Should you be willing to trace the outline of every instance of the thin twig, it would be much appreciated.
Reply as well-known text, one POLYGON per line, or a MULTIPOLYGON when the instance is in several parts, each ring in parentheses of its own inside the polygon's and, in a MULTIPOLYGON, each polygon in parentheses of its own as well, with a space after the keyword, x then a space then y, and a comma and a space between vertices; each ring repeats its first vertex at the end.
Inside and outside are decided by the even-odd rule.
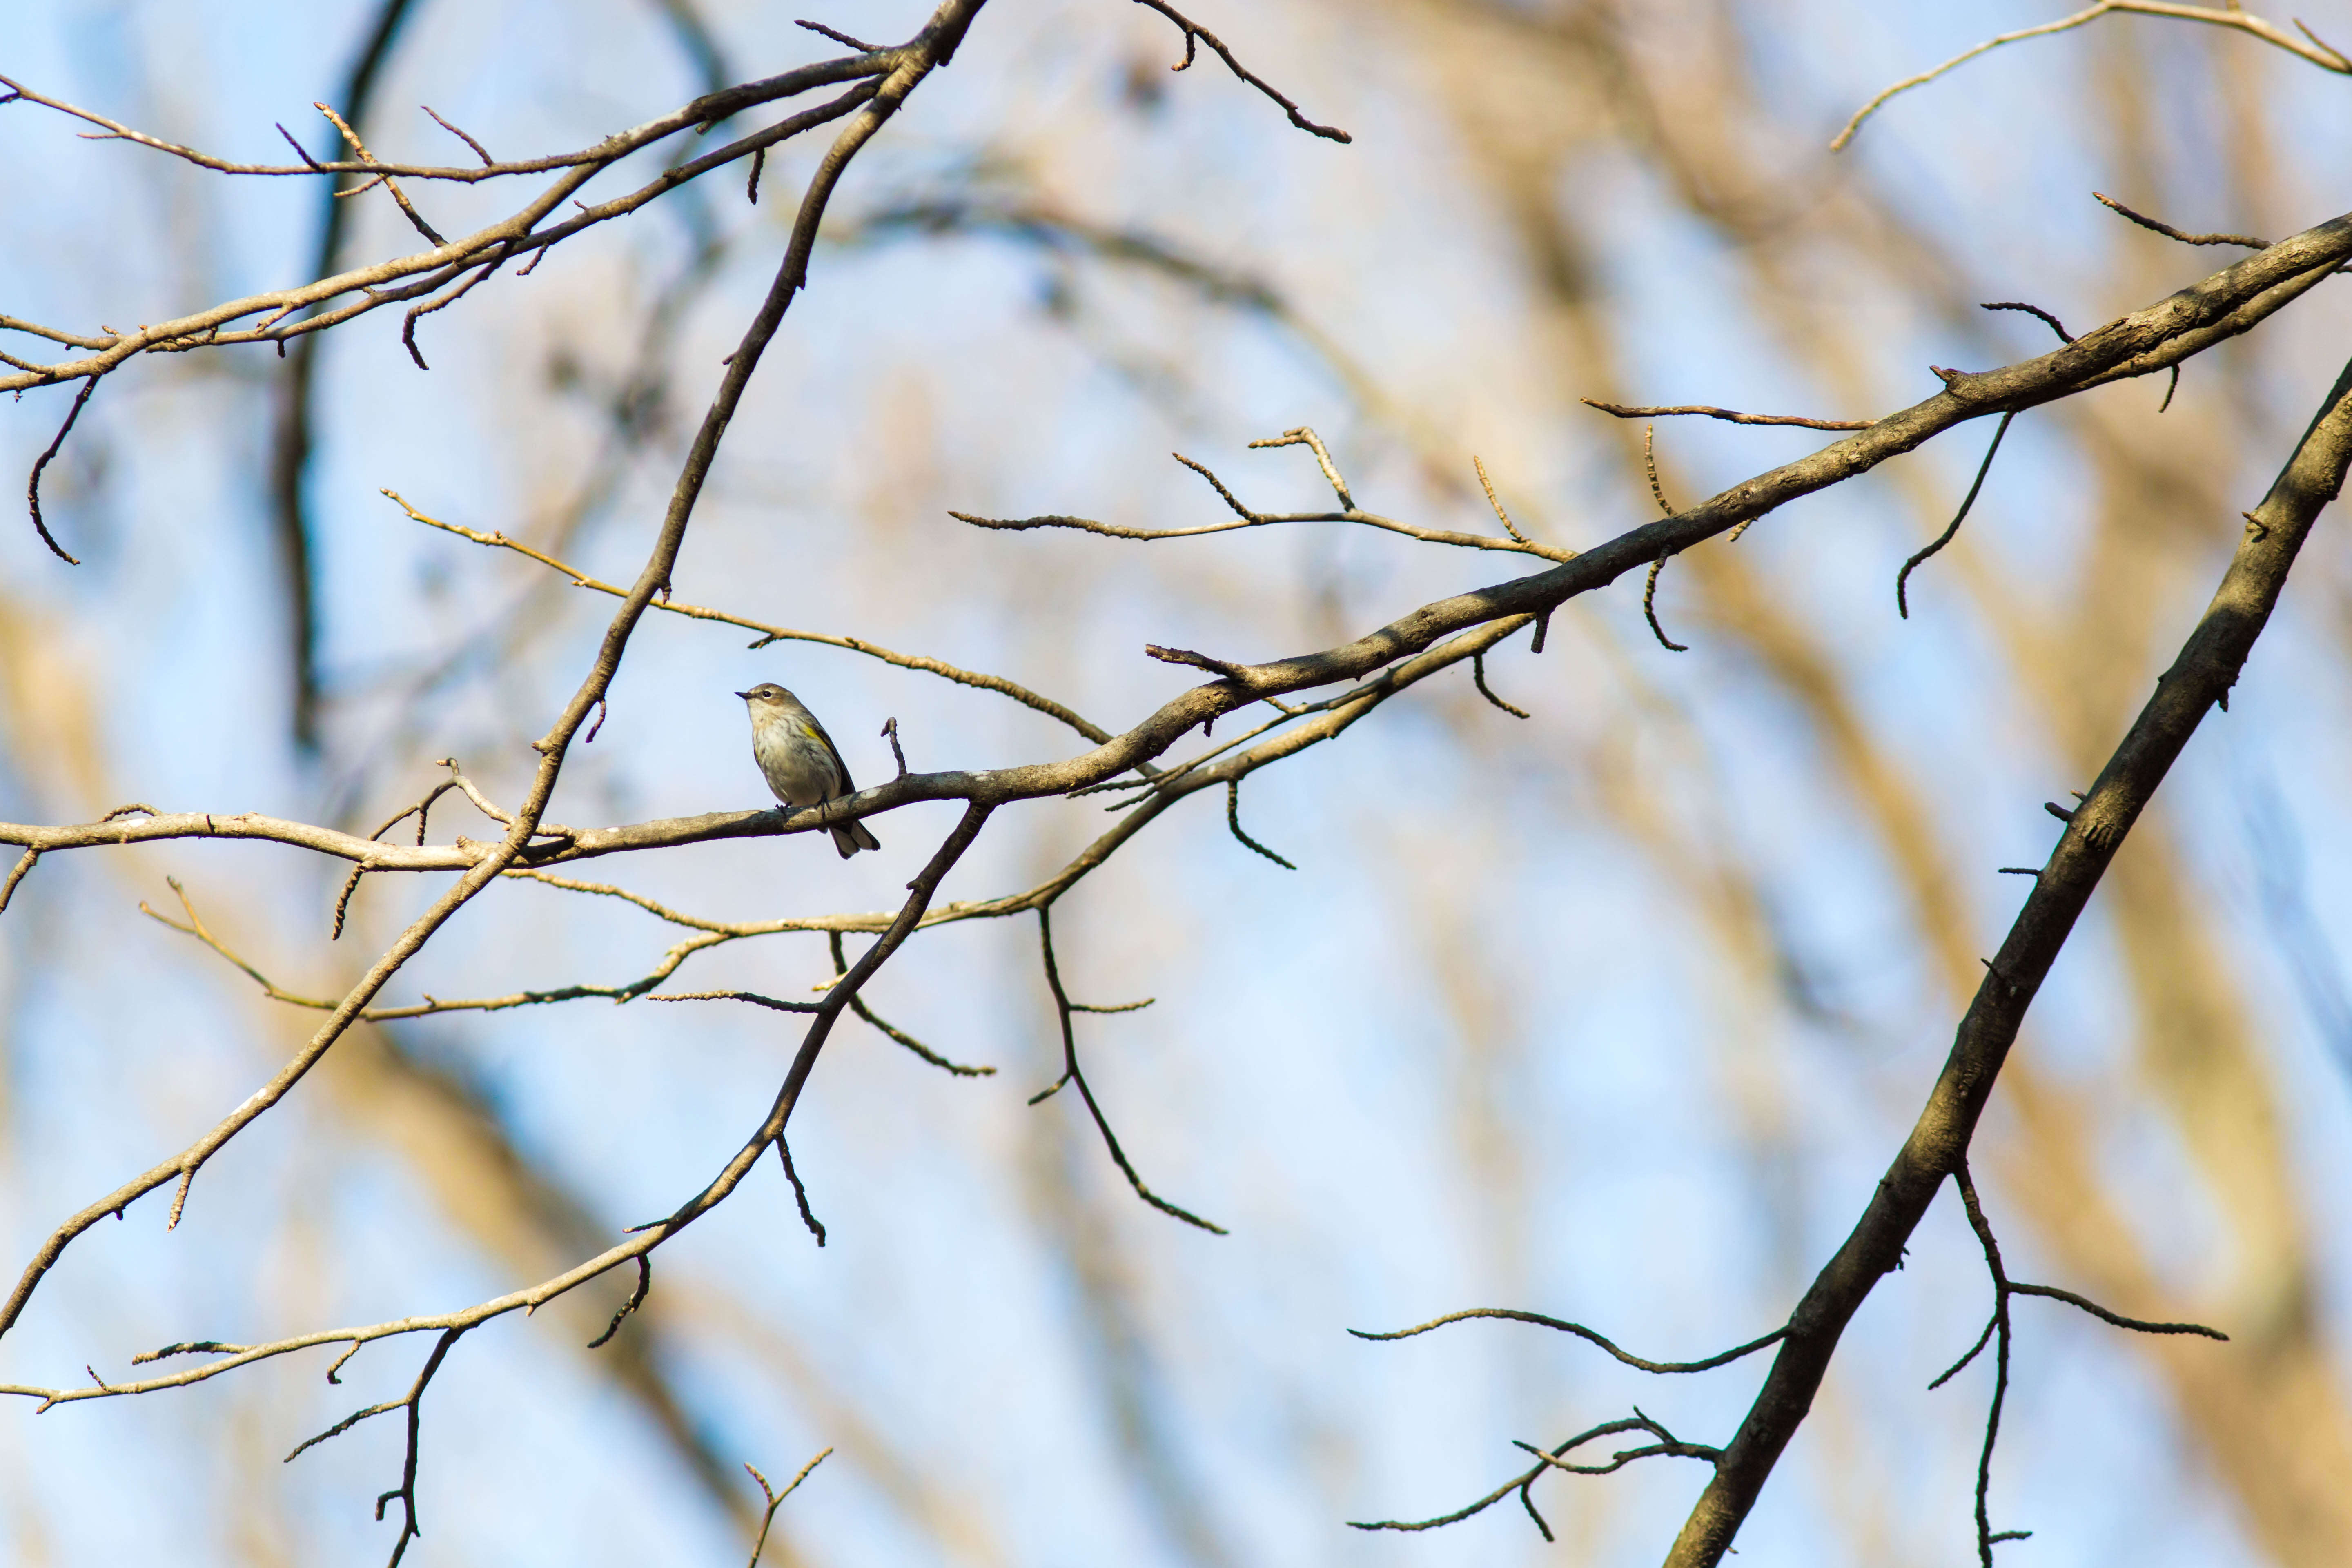
MULTIPOLYGON (((950 1059, 908 1033, 878 1016, 860 995, 852 997, 851 1011, 861 1020, 930 1065, 956 1076, 971 1077, 993 1076, 997 1070, 993 1066, 963 1064, 950 1059)), ((830 951, 837 977, 847 974, 851 966, 846 959, 843 932, 835 929, 827 932, 830 951)))
POLYGON ((396 1498, 404 1506, 404 1522, 387 1567, 397 1568, 410 1539, 421 1537, 415 1491, 421 1445, 421 1401, 426 1387, 445 1358, 465 1331, 455 1327, 442 1332, 404 1403, 407 1410, 406 1443, 401 1486, 378 1497, 375 1516, 381 1522, 386 1503, 396 1498))
MULTIPOLYGON (((1253 510, 1241 502, 1215 474, 1204 465, 1180 453, 1171 452, 1171 456, 1181 465, 1202 476, 1233 511, 1244 522, 1256 523, 1264 521, 1263 515, 1253 510)), ((1149 0, 1138 0, 1138 3, 1149 3, 1149 0)))
POLYGON ((27 489, 28 506, 32 521, 40 538, 54 554, 69 564, 80 564, 79 560, 63 548, 51 533, 45 522, 40 504, 39 489, 42 473, 58 452, 100 379, 97 374, 87 378, 72 402, 68 412, 56 437, 33 465, 27 489))
POLYGON ((488 152, 484 145, 469 134, 442 117, 428 105, 420 104, 420 108, 441 127, 464 142, 480 158, 485 168, 495 168, 496 161, 488 152))
POLYGON ((1111 538, 1147 541, 1198 537, 1258 527, 1310 522, 1344 522, 1359 524, 1424 542, 1473 549, 1538 555, 1559 563, 1575 559, 1577 552, 1537 543, 1521 536, 1507 541, 1472 533, 1426 528, 1362 510, 1286 513, 1243 513, 1240 520, 1171 529, 1141 529, 1058 513, 1015 519, 993 519, 952 510, 948 515, 972 526, 1005 531, 1049 528, 1069 529, 1111 538))
MULTIPOLYGON (((420 847, 425 843, 430 807, 442 795, 452 789, 462 789, 476 799, 472 786, 457 773, 455 762, 445 758, 442 764, 450 768, 454 776, 436 784, 415 805, 404 808, 368 837, 371 842, 381 840, 383 835, 413 813, 417 818, 415 843, 420 847)), ((331 941, 339 941, 345 926, 348 907, 367 868, 364 863, 355 864, 344 881, 334 906, 331 941)))
POLYGON ((1059 975, 1051 932, 1050 906, 1041 905, 1037 910, 1044 969, 1055 1008, 1065 1056, 1064 1072, 1052 1087, 1031 1099, 1030 1105, 1038 1104, 1066 1084, 1076 1086, 1114 1162, 1140 1198, 1154 1208, 1202 1230, 1220 1236, 1228 1234, 1225 1228, 1158 1195, 1147 1185, 1121 1147, 1082 1071, 1076 1052, 1073 1016, 1076 1009, 1070 1003, 1059 975))
POLYGON ((1359 510, 1322 440, 1311 427, 1301 426, 1284 431, 1278 437, 1253 440, 1248 445, 1254 449, 1305 445, 1309 447, 1344 510, 1352 512, 1359 510))
POLYGON ((2015 311, 2032 315, 2049 326, 2063 342, 2073 342, 2074 338, 2053 314, 2043 309, 2023 301, 1998 301, 1980 304, 1979 308, 1990 311, 2015 311))
POLYGON ((1648 482, 1654 501, 1663 516, 1673 517, 1676 511, 1664 495, 1654 457, 1654 422, 1644 426, 1643 461, 1648 482))
MULTIPOLYGON (((899 653, 865 639, 773 626, 726 612, 669 599, 656 599, 652 607, 694 619, 733 626, 761 634, 751 647, 754 651, 776 641, 799 641, 845 648, 898 667, 934 674, 961 684, 997 692, 1056 719, 1097 744, 1110 740, 1112 735, 1065 706, 1001 677, 963 669, 927 657, 899 653)), ((625 596, 628 589, 591 577, 584 572, 500 532, 483 532, 423 514, 394 491, 381 491, 413 521, 485 546, 512 551, 569 577, 574 586, 614 596, 625 596)))
POLYGON ((811 1459, 781 1492, 772 1489, 765 1477, 747 1461, 743 1466, 760 1486, 766 1500, 766 1508, 747 1568, 756 1568, 778 1508, 835 1449, 829 1446, 811 1459))
POLYGON ((2181 243, 2200 247, 2227 245, 2259 250, 2268 248, 2270 242, 2252 236, 2224 233, 2190 234, 2138 212, 2104 194, 2093 191, 2094 199, 2136 225, 2181 243))
POLYGON ((1952 521, 1936 539, 1908 558, 1899 572, 1896 584, 1899 616, 1907 620, 1907 601, 1906 587, 1908 576, 1917 566, 1941 551, 1956 535, 1979 492, 2002 439, 2017 412, 2012 409, 2003 413, 1973 481, 1952 521))
POLYGON ((1193 650, 1146 643, 1144 649, 1147 657, 1164 662, 1199 668, 1218 675, 1237 685, 1246 684, 1247 677, 1246 667, 1193 650))
POLYGON ((1349 1330, 1349 1334, 1362 1340, 1381 1342, 1408 1339, 1455 1322, 1482 1319, 1496 1319, 1528 1323, 1567 1332, 1591 1342, 1622 1363, 1653 1374, 1683 1374, 1703 1372, 1738 1361, 1785 1338, 1790 1331, 1786 1325, 1749 1342, 1702 1360, 1688 1362, 1655 1362, 1626 1352, 1609 1338, 1580 1324, 1522 1310, 1488 1308, 1459 1310, 1403 1330, 1381 1332, 1349 1330))
POLYGON ((880 47, 864 41, 821 23, 800 18, 793 25, 866 54, 880 53, 880 47))
MULTIPOLYGON (((425 221, 394 179, 388 174, 377 175, 400 209, 420 234, 436 247, 445 247, 448 241, 425 221)), ((378 162, 366 149, 353 128, 334 110, 323 102, 314 102, 314 107, 334 124, 361 163, 371 167, 376 166, 378 162)))
POLYGON ((405 1397, 365 1407, 298 1446, 283 1460, 288 1464, 310 1448, 342 1434, 364 1420, 396 1410, 405 1410, 408 1417, 401 1486, 382 1494, 377 1500, 375 1517, 381 1522, 387 1504, 397 1498, 404 1505, 404 1520, 387 1568, 397 1568, 410 1539, 421 1536, 415 1491, 421 1441, 421 1401, 426 1388, 450 1350, 466 1331, 454 1326, 443 1331, 405 1397))
POLYGON ((1508 534, 1522 544, 1531 542, 1512 521, 1503 505, 1480 458, 1473 454, 1474 467, 1491 508, 1508 534))
POLYGON ((1931 69, 1895 83, 1875 96, 1853 115, 1828 146, 1832 153, 1843 150, 1864 121, 1894 96, 1932 81, 1965 63, 2003 45, 2074 29, 2112 13, 2137 14, 2210 24, 2243 31, 2337 74, 2352 74, 2352 58, 2323 43, 2304 27, 2309 45, 2241 10, 2234 0, 2225 8, 2167 3, 2162 0, 2100 0, 2084 10, 2052 22, 1996 36, 1931 69))
POLYGON ((455 304, 476 287, 497 272, 508 258, 502 254, 476 270, 456 288, 413 308, 405 313, 400 336, 402 344, 420 370, 430 370, 415 340, 415 331, 422 318, 455 304))
POLYGON ((1228 825, 1233 837, 1249 849, 1286 868, 1297 870, 1296 865, 1249 837, 1242 828, 1238 819, 1239 778, 1227 780, 1228 809, 1228 825))
MULTIPOLYGON (((1993 1568, 1992 1532, 1989 1513, 1990 1471, 2009 1382, 2011 1343, 2011 1323, 2009 1312, 2010 1287, 1996 1239, 1981 1208, 1964 1157, 1956 1166, 1952 1177, 1960 1193, 1969 1223, 1979 1239, 1995 1286, 1995 1305, 1987 1331, 1995 1340, 1995 1382, 1990 1402, 1975 1489, 1975 1512, 1980 1568, 1993 1568)), ((1960 1365, 1978 1353, 1973 1348, 1960 1365)))
POLYGON ((780 1161, 794 1195, 801 1217, 821 1248, 826 1245, 826 1229, 814 1215, 805 1187, 798 1174, 785 1137, 780 1133, 774 1142, 780 1161))
POLYGON ((19 858, 4 883, 0 883, 0 914, 5 912, 19 884, 31 870, 39 858, 41 851, 37 848, 30 848, 19 858))
POLYGON ((782 1000, 750 991, 730 990, 724 991, 656 994, 650 997, 652 1001, 667 1003, 712 1000, 741 1001, 772 1010, 804 1015, 814 1015, 827 1011, 823 1004, 782 1000))
POLYGON ((2063 1301, 2115 1327, 2158 1335, 2195 1335, 2222 1342, 2230 1340, 2228 1333, 2210 1326, 2189 1321, 2152 1321, 2124 1317, 2076 1293, 2052 1287, 2013 1282, 2009 1286, 2012 1294, 2050 1299, 2063 1301))
POLYGON ((612 1341, 625 1320, 642 1307, 649 1293, 651 1281, 650 1254, 640 1254, 637 1258, 638 1279, 630 1295, 614 1313, 606 1329, 595 1339, 588 1342, 586 1348, 596 1349, 612 1341))
POLYGON ((1473 656, 1474 685, 1480 694, 1492 705, 1522 720, 1530 719, 1529 712, 1512 704, 1497 696, 1487 684, 1484 662, 1484 655, 1483 651, 1473 656))
POLYGON ((1220 57, 1236 78, 1250 85, 1285 110, 1292 125, 1318 137, 1344 144, 1353 140, 1348 132, 1309 121, 1293 100, 1241 65, 1231 51, 1217 37, 1184 16, 1163 0, 1136 0, 1171 20, 1182 30, 1185 40, 1185 58, 1171 68, 1181 73, 1194 62, 1196 43, 1205 43, 1220 57))
POLYGON ((1649 418, 1681 416, 1700 416, 1737 424, 1755 426, 1785 426, 1829 431, 1849 431, 1869 429, 1875 420, 1832 421, 1803 416, 1753 415, 1709 405, 1650 406, 1619 405, 1589 398, 1579 399, 1587 405, 1622 419, 1649 418))
POLYGON ((1524 1441, 1515 1439, 1513 1445, 1536 1457, 1546 1468, 1573 1474, 1598 1476, 1610 1474, 1638 1458, 1661 1456, 1696 1458, 1712 1464, 1720 1460, 1721 1449, 1707 1445, 1691 1444, 1675 1439, 1660 1425, 1638 1414, 1633 1428, 1650 1432, 1661 1436, 1660 1443, 1617 1452, 1609 1464, 1593 1466, 1573 1464, 1524 1441))
POLYGON ((1654 609, 1654 600, 1657 584, 1664 566, 1674 552, 1663 550, 1651 563, 1646 576, 1643 596, 1643 610, 1649 627, 1661 646, 1668 651, 1688 651, 1688 647, 1675 641, 1664 632, 1654 609))
POLYGON ((1535 1457, 1537 1465, 1468 1506, 1447 1514, 1420 1521, 1349 1521, 1352 1528, 1367 1531, 1418 1532, 1441 1528, 1473 1517, 1516 1491, 1528 1515, 1547 1542, 1554 1541, 1553 1531, 1533 1503, 1530 1489, 1535 1481, 1552 1470, 1588 1476, 1608 1475, 1642 1458, 1677 1457, 1698 1458, 1712 1463, 1720 1459, 1720 1449, 1679 1442, 1664 1426, 1636 1409, 1634 1416, 1604 1422, 1548 1450, 1515 1439, 1514 1446, 1535 1457), (1660 1438, 1661 1442, 1615 1453, 1609 1464, 1589 1466, 1566 1462, 1565 1456, 1582 1445, 1605 1436, 1632 1431, 1643 1432, 1660 1438))

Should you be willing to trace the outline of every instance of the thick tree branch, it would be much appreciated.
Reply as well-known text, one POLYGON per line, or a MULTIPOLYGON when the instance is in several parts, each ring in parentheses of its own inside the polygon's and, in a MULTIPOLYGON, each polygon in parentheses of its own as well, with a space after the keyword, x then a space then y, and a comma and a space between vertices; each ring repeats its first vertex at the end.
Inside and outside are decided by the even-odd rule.
POLYGON ((2222 705, 2271 613, 2315 518, 2339 493, 2352 454, 2352 366, 2348 364, 2269 493, 2254 512, 2218 591, 2171 668, 2069 821, 1969 1008, 1927 1104, 1854 1229, 1800 1302, 1767 1381, 1666 1559, 1668 1568, 1710 1568, 1720 1561, 1818 1389, 1843 1328, 1880 1277, 1898 1267, 1904 1247, 1943 1181, 1957 1171, 2027 1009, 2121 843, 2210 708, 2222 705))

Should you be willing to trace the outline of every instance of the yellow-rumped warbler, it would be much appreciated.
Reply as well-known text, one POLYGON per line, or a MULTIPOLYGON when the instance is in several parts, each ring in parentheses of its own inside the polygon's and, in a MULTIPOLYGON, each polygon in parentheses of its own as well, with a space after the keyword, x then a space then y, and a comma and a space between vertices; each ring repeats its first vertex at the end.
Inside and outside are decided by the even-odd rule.
MULTIPOLYGON (((792 693, 770 681, 734 694, 745 700, 752 728, 754 757, 772 794, 789 807, 809 806, 856 792, 845 763, 818 720, 792 693)), ((861 849, 879 849, 879 842, 862 822, 850 821, 829 829, 839 854, 845 859, 861 849)))

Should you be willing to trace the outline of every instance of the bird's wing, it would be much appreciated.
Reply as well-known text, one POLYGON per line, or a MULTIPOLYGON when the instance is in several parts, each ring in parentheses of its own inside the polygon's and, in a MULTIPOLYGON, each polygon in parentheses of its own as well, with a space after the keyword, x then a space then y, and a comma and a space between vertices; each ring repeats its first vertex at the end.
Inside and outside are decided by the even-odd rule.
POLYGON ((838 749, 814 713, 803 710, 809 730, 824 748, 832 761, 840 782, 840 795, 855 794, 856 789, 846 764, 838 749))

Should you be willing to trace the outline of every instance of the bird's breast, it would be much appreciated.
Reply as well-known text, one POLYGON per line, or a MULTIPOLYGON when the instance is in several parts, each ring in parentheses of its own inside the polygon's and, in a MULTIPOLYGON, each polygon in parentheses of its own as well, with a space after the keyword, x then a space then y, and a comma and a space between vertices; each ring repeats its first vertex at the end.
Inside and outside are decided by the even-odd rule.
POLYGON ((788 721, 777 721, 753 726, 754 756, 771 790, 785 804, 797 806, 817 804, 837 793, 837 778, 832 761, 822 743, 788 721))

